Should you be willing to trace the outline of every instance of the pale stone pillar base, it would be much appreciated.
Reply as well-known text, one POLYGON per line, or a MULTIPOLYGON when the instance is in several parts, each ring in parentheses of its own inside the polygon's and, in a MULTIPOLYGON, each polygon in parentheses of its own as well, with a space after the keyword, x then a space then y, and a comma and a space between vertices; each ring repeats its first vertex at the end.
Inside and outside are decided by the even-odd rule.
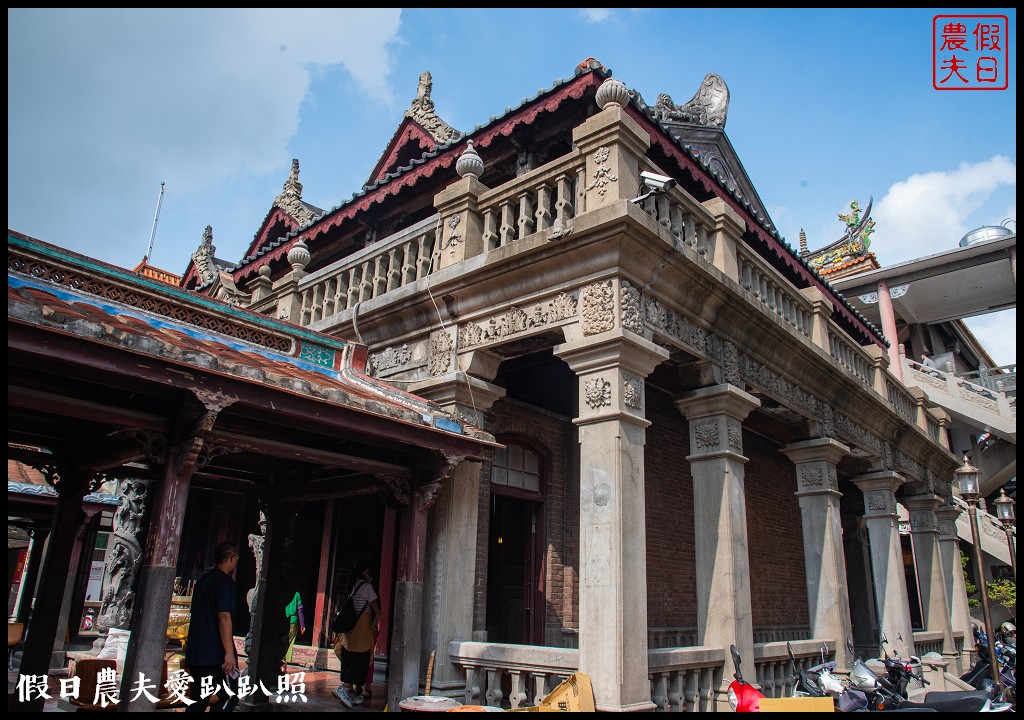
POLYGON ((886 636, 888 641, 888 652, 898 651, 902 657, 907 658, 914 654, 913 633, 909 610, 908 596, 902 560, 902 551, 899 535, 895 491, 905 482, 901 475, 891 471, 881 471, 850 478, 864 492, 865 510, 865 523, 867 527, 873 580, 879 628, 886 636))
POLYGON ((632 332, 613 330, 556 346, 555 351, 577 374, 579 386, 579 416, 574 421, 579 429, 580 457, 580 530, 579 669, 590 676, 594 689, 596 708, 605 711, 654 711, 648 676, 646 542, 644 468, 645 428, 651 423, 644 418, 644 379, 669 353, 632 332))
MULTIPOLYGON (((691 453, 687 458, 693 479, 695 536, 698 645, 726 648, 728 665, 728 648, 735 644, 751 678, 754 662, 748 538, 745 507, 744 466, 748 459, 742 455, 742 422, 751 411, 761 405, 759 400, 735 386, 724 384, 687 393, 675 402, 688 421, 691 453)), ((729 710, 726 693, 730 680, 724 678, 723 685, 716 692, 716 705, 719 710, 729 710)))
POLYGON ((836 464, 849 452, 849 447, 829 438, 821 438, 791 444, 780 449, 796 465, 798 484, 797 498, 800 505, 811 638, 833 638, 836 643, 836 658, 841 667, 848 667, 855 659, 847 656, 846 641, 852 637, 852 628, 845 556, 843 549, 842 526, 836 464))
POLYGON ((943 499, 935 495, 927 494, 903 498, 903 502, 909 511, 912 534, 925 628, 930 631, 941 631, 943 635, 942 656, 954 657, 956 653, 952 632, 951 617, 939 545, 938 521, 936 511, 943 499))

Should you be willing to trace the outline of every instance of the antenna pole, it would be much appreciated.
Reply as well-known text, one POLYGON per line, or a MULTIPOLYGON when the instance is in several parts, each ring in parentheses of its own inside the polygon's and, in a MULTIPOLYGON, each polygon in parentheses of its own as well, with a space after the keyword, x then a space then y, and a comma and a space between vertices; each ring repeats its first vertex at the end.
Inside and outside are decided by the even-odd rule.
POLYGON ((147 261, 152 262, 152 257, 153 247, 162 201, 164 194, 165 182, 161 182, 160 193, 159 192, 158 202, 154 218, 147 255, 147 261))

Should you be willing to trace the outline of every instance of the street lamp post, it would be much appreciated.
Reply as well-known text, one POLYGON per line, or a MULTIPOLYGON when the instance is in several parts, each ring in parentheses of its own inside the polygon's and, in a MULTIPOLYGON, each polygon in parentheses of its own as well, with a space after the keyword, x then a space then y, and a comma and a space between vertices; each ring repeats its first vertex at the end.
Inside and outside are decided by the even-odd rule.
POLYGON ((1015 551, 1013 539, 1013 532, 1015 525, 1015 501, 1006 495, 1005 489, 1001 489, 999 497, 993 502, 996 508, 996 515, 1002 526, 1006 534, 1014 580, 1016 583, 1016 566, 1015 551))
POLYGON ((979 470, 971 465, 965 454, 963 465, 955 471, 961 497, 968 503, 968 509, 976 569, 981 592, 981 601, 987 638, 990 669, 994 681, 1001 693, 1003 688, 999 672, 999 665, 995 651, 995 638, 989 605, 982 558, 977 516, 977 504, 980 496, 979 477, 979 470))

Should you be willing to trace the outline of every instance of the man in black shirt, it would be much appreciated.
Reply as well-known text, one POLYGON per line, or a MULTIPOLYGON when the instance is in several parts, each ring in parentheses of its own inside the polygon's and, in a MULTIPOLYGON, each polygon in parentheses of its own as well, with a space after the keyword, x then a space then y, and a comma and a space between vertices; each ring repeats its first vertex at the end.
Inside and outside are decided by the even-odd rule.
POLYGON ((226 541, 217 546, 215 554, 216 566, 200 577, 194 588, 191 605, 189 630, 185 647, 185 663, 193 680, 188 695, 194 703, 186 707, 186 712, 204 712, 209 702, 211 688, 217 689, 218 701, 211 706, 211 712, 229 712, 237 703, 237 696, 224 692, 223 687, 236 688, 238 672, 233 637, 232 612, 235 604, 234 585, 231 573, 235 570, 239 556, 237 545, 226 541), (203 698, 203 677, 209 677, 206 696, 203 698))

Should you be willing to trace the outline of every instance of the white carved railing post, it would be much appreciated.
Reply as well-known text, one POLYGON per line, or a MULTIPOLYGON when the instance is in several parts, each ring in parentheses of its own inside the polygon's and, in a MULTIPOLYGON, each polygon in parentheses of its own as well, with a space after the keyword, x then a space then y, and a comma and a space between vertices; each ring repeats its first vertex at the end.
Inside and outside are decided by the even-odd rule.
POLYGON ((467 141, 467 147, 456 162, 456 170, 462 178, 435 196, 434 204, 441 218, 440 232, 434 252, 437 259, 436 269, 447 267, 484 252, 483 235, 483 218, 479 210, 478 198, 488 188, 478 180, 484 171, 484 163, 473 146, 472 141, 467 141))

